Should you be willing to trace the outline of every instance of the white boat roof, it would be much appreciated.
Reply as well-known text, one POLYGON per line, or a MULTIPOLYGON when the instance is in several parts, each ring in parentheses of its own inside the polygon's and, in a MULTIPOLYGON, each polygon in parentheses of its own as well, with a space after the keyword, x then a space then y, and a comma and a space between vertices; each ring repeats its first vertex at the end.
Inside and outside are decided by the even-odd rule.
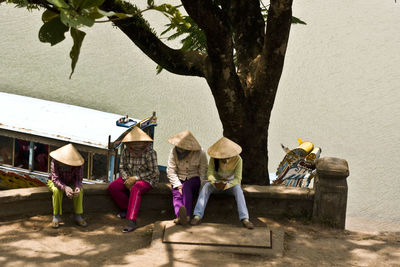
POLYGON ((116 121, 123 116, 119 114, 114 114, 87 108, 29 97, 0 92, 0 129, 4 129, 54 139, 95 147, 103 149, 108 149, 108 139, 111 134, 111 142, 116 139, 129 128, 117 126, 116 121))

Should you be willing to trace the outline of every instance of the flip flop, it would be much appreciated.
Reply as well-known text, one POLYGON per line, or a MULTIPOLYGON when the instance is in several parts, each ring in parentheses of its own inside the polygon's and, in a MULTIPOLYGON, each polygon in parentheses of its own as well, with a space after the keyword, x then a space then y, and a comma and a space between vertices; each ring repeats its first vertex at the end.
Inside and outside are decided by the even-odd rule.
POLYGON ((125 219, 127 214, 124 210, 123 212, 118 213, 117 216, 117 217, 121 219, 125 219))
POLYGON ((202 219, 198 216, 194 216, 190 222, 191 225, 196 225, 200 224, 201 220, 202 219))
POLYGON ((254 227, 253 223, 248 220, 244 219, 243 221, 242 219, 242 223, 245 228, 250 229, 254 229, 254 227))
POLYGON ((127 226, 121 231, 124 233, 128 233, 133 231, 139 227, 137 226, 135 227, 131 226, 127 226))
POLYGON ((83 219, 78 221, 77 219, 76 224, 79 226, 86 227, 87 226, 87 222, 83 219))
POLYGON ((187 218, 187 214, 185 206, 181 206, 179 209, 178 216, 179 214, 179 223, 184 226, 187 225, 188 221, 187 218))

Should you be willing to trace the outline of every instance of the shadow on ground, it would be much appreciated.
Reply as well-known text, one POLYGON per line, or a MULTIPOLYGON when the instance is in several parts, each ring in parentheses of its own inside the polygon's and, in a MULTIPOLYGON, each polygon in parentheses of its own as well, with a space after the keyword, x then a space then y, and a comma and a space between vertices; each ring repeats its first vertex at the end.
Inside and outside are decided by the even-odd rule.
MULTIPOLYGON (((277 228, 285 231, 284 249, 284 257, 266 257, 233 253, 220 253, 216 247, 215 252, 207 252, 192 250, 181 251, 164 249, 154 249, 151 245, 152 233, 155 221, 172 219, 170 214, 147 214, 143 213, 138 222, 141 227, 132 233, 124 234, 121 231, 125 224, 125 220, 121 220, 113 214, 85 214, 89 225, 86 229, 75 225, 71 213, 64 216, 65 224, 58 229, 50 228, 51 215, 39 216, 0 222, 0 266, 115 266, 119 265, 132 266, 232 266, 262 266, 271 265, 280 266, 309 265, 330 266, 400 266, 400 233, 381 233, 377 235, 331 229, 292 220, 274 220, 260 217, 253 220, 256 226, 267 225, 272 228, 277 228)), ((222 218, 207 216, 204 221, 209 222, 231 224, 241 228, 240 223, 236 218, 222 218)))

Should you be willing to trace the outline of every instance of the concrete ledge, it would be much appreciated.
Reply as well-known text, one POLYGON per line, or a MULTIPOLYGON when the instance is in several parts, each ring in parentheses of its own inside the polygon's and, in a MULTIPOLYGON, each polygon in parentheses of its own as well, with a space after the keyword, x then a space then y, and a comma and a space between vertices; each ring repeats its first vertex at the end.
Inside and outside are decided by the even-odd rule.
MULTIPOLYGON (((275 216, 279 215, 299 217, 300 216, 311 216, 313 210, 314 190, 306 188, 294 188, 282 186, 265 186, 245 185, 243 188, 249 212, 251 217, 258 216, 275 216)), ((52 199, 51 194, 47 187, 37 187, 35 188, 26 188, 0 191, 0 221, 5 220, 11 216, 26 216, 42 214, 51 214, 52 210, 52 199)), ((107 184, 96 184, 92 185, 84 184, 84 212, 117 212, 118 210, 107 191, 107 184)), ((169 213, 173 217, 172 197, 170 185, 165 183, 160 183, 143 197, 141 206, 141 210, 149 210, 155 212, 169 213)), ((230 216, 237 216, 237 212, 236 203, 233 197, 222 195, 213 195, 210 200, 207 206, 206 216, 215 213, 221 215, 226 214, 230 216)), ((65 213, 72 212, 72 202, 65 197, 63 203, 63 209, 65 213)))
POLYGON ((301 199, 314 200, 314 190, 308 188, 290 187, 274 185, 269 186, 247 185, 243 185, 243 189, 245 196, 248 196, 252 198, 263 198, 286 199, 301 199))

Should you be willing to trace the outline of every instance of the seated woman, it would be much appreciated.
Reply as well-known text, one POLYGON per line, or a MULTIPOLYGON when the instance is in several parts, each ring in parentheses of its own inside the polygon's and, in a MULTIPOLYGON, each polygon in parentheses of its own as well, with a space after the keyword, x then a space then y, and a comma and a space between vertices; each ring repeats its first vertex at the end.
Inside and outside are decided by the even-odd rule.
POLYGON ((190 131, 186 130, 168 139, 169 143, 175 146, 171 151, 169 156, 167 170, 167 176, 171 184, 172 190, 172 197, 175 214, 177 218, 173 222, 184 225, 188 223, 192 214, 193 198, 197 197, 201 183, 201 180, 205 180, 207 168, 207 158, 205 153, 198 142, 190 131))
POLYGON ((242 172, 242 159, 239 155, 242 150, 240 146, 227 138, 223 137, 219 140, 208 149, 208 153, 210 157, 207 174, 208 180, 209 182, 204 185, 199 195, 194 212, 194 216, 190 223, 193 225, 198 225, 203 217, 208 200, 211 194, 216 193, 223 193, 235 196, 239 217, 244 227, 251 229, 255 228, 249 220, 249 216, 243 192, 241 188, 242 172))
POLYGON ((62 202, 64 191, 68 198, 73 199, 73 203, 76 223, 80 226, 86 227, 87 225, 86 221, 82 218, 83 210, 83 190, 82 186, 83 174, 83 169, 84 159, 72 144, 68 144, 50 153, 50 155, 53 159, 51 161, 51 170, 48 182, 48 187, 53 194, 52 198, 53 210, 53 217, 52 228, 58 228, 61 221, 62 209, 62 202))
POLYGON ((131 232, 138 228, 136 221, 141 203, 141 195, 147 192, 158 182, 159 174, 157 160, 157 155, 151 146, 153 140, 142 130, 138 127, 134 127, 132 131, 127 134, 123 139, 124 147, 121 156, 119 168, 121 176, 109 184, 108 189, 111 196, 121 210, 119 217, 128 219, 128 223, 122 232, 125 233, 131 232))

